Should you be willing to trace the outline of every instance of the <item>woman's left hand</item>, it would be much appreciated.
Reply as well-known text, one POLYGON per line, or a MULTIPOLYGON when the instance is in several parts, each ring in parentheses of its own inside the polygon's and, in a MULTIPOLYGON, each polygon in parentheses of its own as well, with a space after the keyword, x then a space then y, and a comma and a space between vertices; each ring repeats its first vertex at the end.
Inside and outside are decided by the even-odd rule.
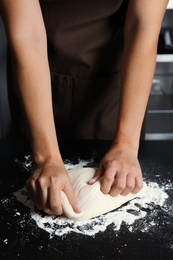
POLYGON ((113 145, 103 158, 100 163, 99 167, 95 175, 89 182, 89 184, 92 184, 102 177, 101 182, 101 191, 105 194, 109 194, 112 196, 116 196, 120 194, 124 196, 129 194, 130 192, 134 194, 138 193, 143 186, 143 181, 141 169, 139 163, 137 156, 137 151, 134 149, 123 143, 118 143, 113 145))

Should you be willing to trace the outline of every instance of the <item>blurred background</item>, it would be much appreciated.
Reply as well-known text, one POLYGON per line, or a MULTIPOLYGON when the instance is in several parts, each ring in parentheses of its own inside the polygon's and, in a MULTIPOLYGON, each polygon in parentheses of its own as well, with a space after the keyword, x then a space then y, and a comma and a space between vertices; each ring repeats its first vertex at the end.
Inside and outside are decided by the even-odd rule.
MULTIPOLYGON (((173 0, 170 0, 163 20, 162 27, 160 34, 158 46, 158 51, 156 68, 152 86, 148 106, 146 120, 145 140, 156 140, 173 139, 173 0)), ((9 138, 11 135, 11 121, 9 108, 8 103, 7 87, 6 72, 6 52, 7 44, 6 37, 2 21, 0 16, 0 138, 9 138)))
POLYGON ((8 103, 7 90, 6 71, 6 52, 7 44, 6 37, 2 21, 0 16, 0 138, 6 138, 9 136, 11 128, 11 121, 9 108, 8 103))
POLYGON ((168 5, 163 21, 159 39, 157 61, 155 73, 151 90, 147 113, 146 130, 145 139, 151 140, 164 139, 173 139, 173 1, 171 0, 168 5))

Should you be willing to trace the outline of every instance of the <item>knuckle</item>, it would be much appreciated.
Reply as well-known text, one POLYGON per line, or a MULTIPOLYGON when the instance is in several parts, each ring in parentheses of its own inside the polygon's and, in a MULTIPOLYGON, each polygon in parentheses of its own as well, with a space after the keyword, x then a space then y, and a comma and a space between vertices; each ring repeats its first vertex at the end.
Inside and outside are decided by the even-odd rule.
POLYGON ((124 190, 125 188, 125 184, 122 182, 118 182, 116 186, 116 189, 120 191, 124 190))
POLYGON ((35 177, 31 176, 25 183, 27 188, 33 188, 35 185, 36 181, 35 177))
POLYGON ((137 187, 142 188, 144 184, 143 180, 139 181, 137 181, 137 187))
POLYGON ((29 178, 25 183, 26 189, 28 192, 32 192, 33 190, 33 184, 29 178))
POLYGON ((137 184, 136 185, 133 191, 132 192, 133 194, 137 194, 142 188, 143 186, 143 182, 141 182, 137 184))
POLYGON ((116 190, 111 189, 110 193, 109 194, 113 197, 114 197, 118 194, 114 191, 116 190))
POLYGON ((60 215, 64 212, 63 211, 61 207, 57 205, 55 201, 53 201, 52 203, 51 201, 50 207, 50 211, 54 214, 60 215))
POLYGON ((127 183, 126 188, 131 191, 132 190, 134 189, 134 185, 131 183, 127 183))
POLYGON ((112 176, 108 175, 105 175, 104 177, 104 181, 107 182, 111 182, 112 180, 112 176))
POLYGON ((113 161, 107 161, 106 163, 107 169, 109 167, 113 167, 114 164, 113 161))
POLYGON ((127 174, 127 173, 129 170, 129 166, 125 164, 121 164, 123 163, 119 164, 119 172, 121 172, 123 174, 127 174))
POLYGON ((138 176, 136 178, 136 187, 141 188, 142 188, 144 184, 143 180, 142 175, 138 176))
POLYGON ((51 175, 49 178, 50 184, 52 186, 55 184, 56 180, 55 176, 51 175))
POLYGON ((106 169, 111 168, 115 168, 116 166, 116 161, 115 160, 113 161, 108 161, 105 163, 105 167, 106 169))
POLYGON ((141 190, 143 186, 143 183, 140 183, 136 185, 136 189, 139 190, 141 190))
POLYGON ((45 184, 45 177, 44 176, 40 176, 38 180, 37 178, 37 184, 38 184, 40 188, 44 186, 45 184))

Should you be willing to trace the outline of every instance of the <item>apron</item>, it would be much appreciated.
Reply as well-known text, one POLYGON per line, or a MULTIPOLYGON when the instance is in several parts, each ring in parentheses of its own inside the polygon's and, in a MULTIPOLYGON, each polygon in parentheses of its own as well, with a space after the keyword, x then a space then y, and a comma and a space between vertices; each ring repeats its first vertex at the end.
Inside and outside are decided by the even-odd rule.
MULTIPOLYGON (((48 43, 48 55, 51 74, 53 110, 58 139, 113 139, 115 133, 119 103, 120 87, 120 76, 123 45, 123 30, 128 4, 128 0, 89 0, 85 1, 77 0, 40 0, 40 3, 46 28, 48 43)), ((25 134, 24 123, 19 103, 14 88, 15 82, 12 69, 9 62, 8 73, 9 99, 13 121, 17 130, 21 134, 25 134)))

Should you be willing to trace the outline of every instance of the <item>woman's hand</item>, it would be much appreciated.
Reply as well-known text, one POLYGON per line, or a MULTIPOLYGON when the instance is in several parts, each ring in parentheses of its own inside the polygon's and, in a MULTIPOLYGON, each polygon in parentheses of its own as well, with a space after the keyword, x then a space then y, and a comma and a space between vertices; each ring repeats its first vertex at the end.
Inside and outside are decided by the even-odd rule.
POLYGON ((108 193, 112 196, 116 196, 120 194, 124 196, 129 194, 130 192, 134 194, 140 191, 143 185, 143 181, 142 174, 139 163, 137 157, 137 151, 123 143, 119 143, 113 145, 103 158, 100 163, 99 167, 94 177, 90 180, 89 184, 93 184, 102 176, 101 185, 101 190, 104 194, 108 194, 108 193))
POLYGON ((48 160, 38 165, 35 171, 31 177, 27 180, 26 185, 29 195, 31 199, 35 204, 37 208, 49 214, 61 215, 63 212, 63 208, 61 202, 61 190, 65 193, 73 209, 77 213, 81 212, 80 211, 75 198, 70 180, 67 172, 62 162, 54 160, 48 160))

